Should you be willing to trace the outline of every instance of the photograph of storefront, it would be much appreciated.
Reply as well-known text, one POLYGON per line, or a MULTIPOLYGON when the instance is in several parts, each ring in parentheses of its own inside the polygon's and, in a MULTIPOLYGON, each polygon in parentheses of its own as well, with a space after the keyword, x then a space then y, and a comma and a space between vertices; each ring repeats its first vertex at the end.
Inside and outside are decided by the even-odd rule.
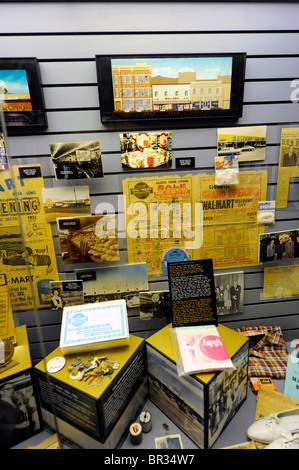
POLYGON ((113 75, 114 97, 114 105, 116 111, 127 111, 152 110, 151 70, 151 66, 145 63, 137 63, 134 65, 116 65, 112 67, 113 75))
POLYGON ((190 109, 190 84, 186 83, 178 83, 174 84, 170 83, 164 84, 156 84, 152 86, 153 92, 153 111, 181 110, 190 109))
POLYGON ((218 155, 220 156, 232 153, 237 154, 239 161, 264 160, 266 153, 266 138, 267 126, 250 126, 246 127, 228 128, 218 128, 218 155))
POLYGON ((216 80, 200 80, 192 81, 190 85, 191 91, 191 108, 196 109, 210 109, 214 108, 229 109, 230 107, 231 83, 231 76, 218 76, 216 80))
POLYGON ((114 95, 114 110, 127 112, 138 111, 152 111, 156 112, 171 111, 181 111, 195 109, 207 110, 212 109, 230 109, 231 89, 232 57, 210 58, 193 58, 182 57, 173 59, 165 58, 127 59, 112 59, 112 75, 114 95))

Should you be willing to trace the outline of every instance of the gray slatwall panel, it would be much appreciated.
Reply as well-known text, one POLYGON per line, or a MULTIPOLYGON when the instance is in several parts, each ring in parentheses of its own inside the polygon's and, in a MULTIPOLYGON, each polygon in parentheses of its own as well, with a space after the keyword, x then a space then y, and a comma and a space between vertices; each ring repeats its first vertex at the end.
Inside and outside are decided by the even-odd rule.
POLYGON ((234 27, 241 31, 260 30, 298 29, 298 4, 287 5, 278 2, 273 9, 267 2, 261 4, 257 2, 242 5, 240 10, 240 3, 237 8, 235 3, 225 3, 221 10, 217 5, 199 2, 199 4, 184 2, 177 3, 175 8, 162 1, 154 11, 151 4, 136 2, 137 5, 128 6, 127 3, 102 2, 98 4, 78 3, 73 4, 71 11, 68 3, 61 2, 55 6, 55 13, 49 4, 45 2, 36 7, 36 3, 28 4, 21 14, 18 5, 10 5, 6 10, 2 11, 3 21, 2 32, 12 32, 11 18, 22 18, 18 25, 18 32, 51 32, 95 31, 160 31, 162 22, 155 20, 158 14, 160 19, 167 17, 167 21, 163 27, 166 31, 175 31, 196 30, 199 26, 202 31, 220 31, 234 27), (221 21, 208 21, 215 16, 214 8, 216 8, 217 18, 221 17, 221 21))
POLYGON ((298 54, 299 33, 269 33, 262 36, 257 32, 249 35, 245 33, 232 34, 228 33, 215 34, 181 34, 171 33, 167 35, 157 33, 154 38, 151 34, 129 35, 86 35, 79 37, 72 35, 41 36, 34 42, 30 36, 22 36, 22 46, 20 50, 20 38, 11 36, 9 40, 9 48, 3 48, 3 57, 16 57, 35 56, 41 59, 56 59, 93 58, 95 54, 125 54, 129 53, 133 54, 156 53, 161 52, 161 44, 163 44, 163 53, 200 53, 245 52, 249 55, 298 54))
POLYGON ((141 4, 137 2, 130 8, 127 3, 103 2, 91 6, 84 3, 74 3, 70 12, 68 3, 61 2, 55 6, 55 10, 45 2, 38 6, 29 3, 21 13, 18 5, 10 5, 2 12, 3 22, 2 31, 7 32, 12 32, 11 18, 20 18, 17 32, 63 32, 100 31, 142 31, 146 30, 161 31, 161 22, 156 20, 158 14, 160 19, 167 17, 167 21, 163 27, 165 31, 183 31, 187 30, 218 31, 224 31, 231 32, 233 22, 238 30, 268 31, 282 29, 289 30, 298 28, 298 4, 286 5, 282 2, 276 4, 274 9, 266 2, 261 4, 257 2, 240 5, 236 8, 236 3, 226 3, 220 8, 216 5, 205 3, 196 4, 187 2, 181 2, 176 4, 175 8, 170 7, 168 3, 160 3, 157 9, 153 9, 151 4, 141 4), (207 21, 215 16, 214 7, 218 16, 222 21, 207 21))
MULTIPOLYGON (((105 165, 105 158, 109 162, 108 156, 105 156, 105 152, 111 152, 119 154, 119 131, 108 128, 100 132, 94 132, 90 131, 82 134, 79 131, 61 135, 60 133, 48 135, 46 131, 43 135, 38 135, 33 139, 29 136, 22 137, 18 136, 13 137, 9 143, 10 154, 14 157, 22 156, 49 155, 49 143, 56 142, 61 142, 83 140, 100 140, 102 152, 104 152, 103 160, 105 165)), ((173 133, 173 147, 183 151, 194 148, 209 148, 214 147, 216 151, 217 139, 217 129, 213 127, 211 122, 211 128, 185 129, 176 129, 173 133)), ((280 127, 267 122, 263 125, 267 125, 267 144, 280 144, 280 127)), ((123 127, 122 131, 125 132, 127 129, 123 127)), ((168 130, 172 130, 172 126, 169 126, 168 130)))
MULTIPOLYGON (((129 15, 129 21, 107 15, 108 21, 96 17, 89 12, 114 10, 111 4, 78 6, 75 13, 58 5, 60 15, 49 6, 35 8, 35 17, 28 16, 31 9, 25 11, 22 23, 17 31, 84 31, 88 28, 99 34, 85 35, 49 35, 0 37, 0 45, 5 42, 4 54, 8 57, 35 56, 39 59, 49 125, 45 132, 34 136, 12 137, 9 142, 9 148, 14 164, 41 163, 46 187, 58 187, 63 184, 55 179, 49 153, 49 143, 54 142, 100 140, 105 177, 101 179, 67 183, 90 186, 93 213, 98 203, 109 202, 120 212, 118 196, 121 192, 121 180, 126 177, 141 176, 139 172, 126 172, 121 168, 119 150, 119 130, 138 129, 138 124, 128 123, 125 129, 122 125, 103 126, 100 121, 99 103, 96 83, 95 54, 106 53, 133 53, 160 52, 163 43, 163 52, 222 52, 245 51, 248 55, 244 96, 245 103, 243 116, 237 125, 267 124, 267 152, 265 161, 253 163, 252 168, 242 164, 241 169, 267 169, 269 173, 268 182, 268 198, 275 198, 281 128, 295 122, 299 125, 298 107, 290 102, 291 80, 298 77, 298 32, 236 32, 180 34, 184 30, 197 31, 198 25, 197 16, 204 11, 211 11, 208 5, 192 5, 188 4, 175 6, 169 13, 179 18, 174 12, 182 11, 182 16, 177 25, 167 24, 165 28, 177 30, 178 34, 114 34, 101 35, 101 31, 129 31, 137 29, 133 19, 137 13, 132 5, 117 5, 129 15), (186 20, 186 12, 194 9, 194 14, 186 20), (42 10, 49 13, 48 17, 41 14, 42 10), (80 21, 88 15, 89 22, 80 21), (51 17, 56 19, 49 25, 51 17)), ((298 298, 267 300, 261 299, 264 265, 233 269, 243 270, 245 278, 245 308, 243 314, 220 317, 227 326, 256 325, 265 320, 270 324, 281 324, 288 335, 299 334, 297 316, 299 305, 298 298)), ((209 122, 207 127, 175 129, 169 126, 173 133, 173 158, 180 156, 196 156, 196 172, 205 171, 212 172, 216 146, 217 125, 209 122)), ((220 6, 225 17, 233 8, 239 30, 267 28, 278 29, 297 28, 295 15, 281 5, 270 8, 256 4, 253 17, 244 13, 252 10, 250 5, 237 6, 242 11, 236 12, 235 6, 220 6)), ((58 344, 61 316, 49 309, 41 309, 38 314, 48 353, 58 344)), ((40 355, 35 318, 31 312, 18 312, 16 316, 19 324, 27 324, 34 362, 40 355)), ((161 326, 161 322, 141 322, 138 313, 129 312, 130 331, 146 338, 161 326)), ((289 207, 276 213, 276 223, 266 231, 273 231, 288 228, 297 228, 297 212, 289 207)), ((168 285, 166 276, 150 276, 149 281, 150 290, 168 290, 168 285)), ((64 266, 59 255, 58 262, 61 279, 72 279, 75 266, 64 266)), ((158 30, 160 26, 153 20, 154 12, 142 5, 150 14, 145 17, 144 30, 158 30)), ((290 194, 299 200, 298 185, 295 179, 290 185, 290 194)), ((118 264, 126 263, 126 239, 119 239, 123 258, 118 264)), ((56 253, 60 253, 56 226, 52 224, 56 253)), ((2 31, 12 31, 12 25, 4 21, 2 31)), ((173 165, 170 174, 177 173, 173 165)), ((205 24, 201 28, 209 30, 209 26, 205 24)), ((144 123, 140 128, 146 128, 144 123)))

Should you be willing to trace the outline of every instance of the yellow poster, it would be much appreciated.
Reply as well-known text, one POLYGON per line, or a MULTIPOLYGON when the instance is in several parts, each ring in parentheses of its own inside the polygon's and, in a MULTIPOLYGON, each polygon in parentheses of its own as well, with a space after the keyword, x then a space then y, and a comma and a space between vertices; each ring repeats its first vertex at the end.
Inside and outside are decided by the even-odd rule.
POLYGON ((0 171, 0 256, 1 273, 6 275, 13 310, 25 310, 34 307, 34 296, 37 308, 50 305, 50 298, 49 281, 58 280, 58 273, 50 223, 46 224, 42 199, 43 180, 40 165, 13 166, 10 171, 0 171), (22 228, 23 238, 21 234, 20 224, 22 228))
POLYGON ((11 304, 9 291, 5 275, 0 273, 0 340, 8 340, 15 344, 17 340, 16 335, 15 325, 13 315, 11 304))
POLYGON ((214 182, 214 175, 196 175, 197 200, 203 203, 203 242, 200 252, 201 259, 212 258, 214 269, 229 268, 254 265, 258 264, 258 246, 259 234, 263 233, 264 225, 257 224, 257 212, 258 202, 266 199, 267 191, 267 171, 239 172, 239 184, 232 186, 216 186, 214 182))
POLYGON ((181 176, 169 176, 142 178, 130 178, 123 180, 123 190, 125 201, 128 257, 128 263, 147 262, 148 274, 167 274, 164 261, 179 261, 212 258, 214 268, 219 269, 230 267, 258 264, 258 235, 264 231, 264 225, 257 225, 257 210, 258 202, 266 199, 267 187, 267 171, 240 172, 240 183, 236 186, 215 186, 215 175, 202 174, 181 176))
MULTIPOLYGON (((195 180, 192 175, 183 176, 170 176, 166 175, 162 177, 132 178, 123 180, 123 191, 125 198, 127 241, 128 259, 129 263, 147 263, 148 274, 162 274, 162 263, 163 257, 169 255, 169 259, 178 260, 196 259, 197 248, 196 237, 193 227, 200 222, 195 219, 196 214, 192 206, 195 180)), ((168 272, 164 262, 164 275, 168 272)))
POLYGON ((263 298, 280 297, 291 296, 299 294, 299 267, 298 263, 293 265, 283 266, 265 267, 264 272, 264 277, 263 298))
POLYGON ((290 177, 299 177, 299 127, 296 128, 283 128, 281 132, 280 152, 279 161, 279 165, 277 182, 276 201, 276 208, 287 208, 289 192, 289 183, 290 177))

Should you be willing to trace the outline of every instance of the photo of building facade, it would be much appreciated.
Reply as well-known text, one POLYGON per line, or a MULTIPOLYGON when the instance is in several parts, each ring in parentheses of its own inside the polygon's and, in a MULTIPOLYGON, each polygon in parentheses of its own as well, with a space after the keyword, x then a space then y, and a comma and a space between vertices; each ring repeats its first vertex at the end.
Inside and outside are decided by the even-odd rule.
MULTIPOLYGON (((167 68, 167 59, 162 60, 158 67, 150 59, 145 62, 131 61, 124 59, 122 64, 112 65, 112 69, 114 96, 114 110, 127 112, 134 111, 153 111, 157 112, 172 111, 220 109, 230 109, 231 87, 231 70, 227 63, 224 69, 222 63, 211 73, 207 68, 207 64, 202 62, 198 59, 194 67, 190 67, 188 62, 181 70, 173 68, 173 64, 167 68)), ((214 64, 216 59, 210 59, 214 64)))

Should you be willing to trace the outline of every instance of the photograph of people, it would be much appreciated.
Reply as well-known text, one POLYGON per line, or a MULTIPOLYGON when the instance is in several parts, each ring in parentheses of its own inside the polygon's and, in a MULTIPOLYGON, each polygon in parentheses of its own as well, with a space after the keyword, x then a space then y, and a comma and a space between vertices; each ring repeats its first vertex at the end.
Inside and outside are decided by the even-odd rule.
POLYGON ((275 252, 275 244, 273 239, 272 239, 267 247, 267 257, 268 261, 272 261, 274 260, 275 252))
POLYGON ((1 437, 0 444, 0 448, 8 448, 32 436, 34 432, 40 428, 40 423, 35 400, 33 393, 33 387, 26 376, 22 376, 0 385, 0 433, 1 437))
POLYGON ((283 167, 290 166, 296 166, 297 160, 297 156, 295 151, 293 147, 291 145, 288 149, 284 149, 284 152, 282 161, 282 165, 283 167))
POLYGON ((225 273, 219 274, 214 274, 215 288, 216 295, 217 315, 233 314, 243 312, 244 297, 244 273, 240 271, 240 272, 225 273))
POLYGON ((56 310, 61 309, 63 308, 64 304, 62 297, 60 295, 60 290, 58 289, 54 289, 52 294, 51 297, 52 310, 56 310))
POLYGON ((285 243, 285 252, 286 258, 293 258, 294 256, 294 245, 295 247, 294 241, 293 241, 291 236, 289 236, 287 241, 285 243))
POLYGON ((261 234, 259 240, 259 262, 278 261, 286 259, 291 259, 299 256, 299 230, 286 230, 282 232, 276 232, 264 234, 261 234))

